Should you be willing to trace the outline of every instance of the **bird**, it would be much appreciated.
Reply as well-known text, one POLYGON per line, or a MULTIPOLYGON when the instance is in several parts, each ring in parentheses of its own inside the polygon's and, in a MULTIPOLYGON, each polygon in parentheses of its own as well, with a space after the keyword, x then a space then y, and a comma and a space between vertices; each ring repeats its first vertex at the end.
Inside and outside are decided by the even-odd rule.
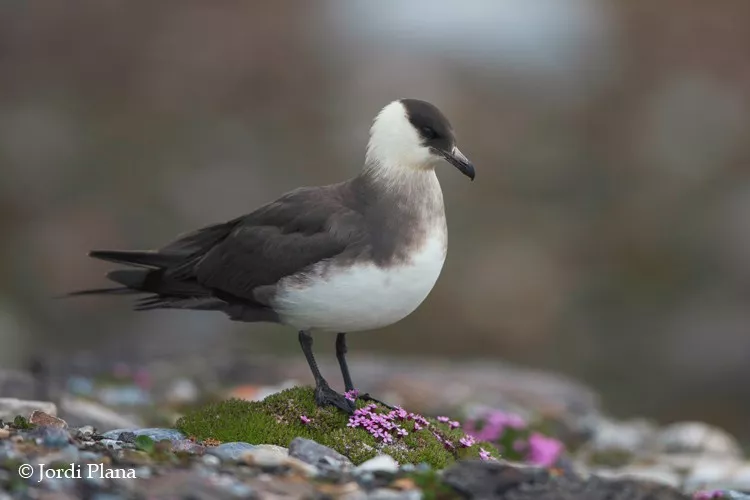
POLYGON ((336 332, 335 350, 346 392, 355 390, 347 362, 346 333, 378 329, 394 324, 412 313, 424 301, 438 280, 447 255, 447 228, 443 196, 435 168, 445 160, 473 181, 476 173, 472 162, 458 149, 452 125, 436 106, 424 100, 404 98, 386 104, 371 123, 364 162, 357 175, 336 184, 296 188, 246 214, 188 232, 156 250, 91 250, 89 257, 125 266, 108 272, 107 278, 118 286, 77 291, 68 295, 144 295, 133 302, 133 310, 180 309, 223 312, 232 321, 277 323, 294 328, 315 382, 314 396, 318 407, 331 406, 351 414, 355 408, 351 397, 333 390, 322 375, 313 354, 313 332, 336 332))

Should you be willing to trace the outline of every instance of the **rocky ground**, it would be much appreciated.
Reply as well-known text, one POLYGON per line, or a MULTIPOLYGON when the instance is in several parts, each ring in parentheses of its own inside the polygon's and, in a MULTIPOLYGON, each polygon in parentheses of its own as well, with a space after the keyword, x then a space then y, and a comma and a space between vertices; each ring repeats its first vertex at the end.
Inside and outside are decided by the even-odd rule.
MULTIPOLYGON (((430 467, 431 459, 400 464, 387 455, 354 460, 309 439, 275 435, 262 442, 263 435, 223 442, 208 436, 187 435, 177 429, 179 417, 229 397, 258 401, 287 387, 308 382, 302 363, 263 359, 225 366, 205 359, 168 363, 163 360, 138 365, 85 366, 47 364, 33 367, 32 373, 0 371, 0 498, 86 499, 109 500, 133 498, 368 498, 629 499, 750 498, 750 465, 735 439, 721 430, 700 422, 675 423, 662 428, 646 420, 618 421, 604 415, 594 394, 584 386, 555 375, 522 370, 497 364, 460 364, 430 361, 352 360, 365 391, 428 416, 434 429, 441 425, 455 431, 445 449, 474 446, 475 438, 493 443, 495 453, 449 463, 442 467, 430 467)), ((404 418, 403 427, 414 433, 414 418, 404 418)), ((333 374, 335 360, 321 365, 333 374)))

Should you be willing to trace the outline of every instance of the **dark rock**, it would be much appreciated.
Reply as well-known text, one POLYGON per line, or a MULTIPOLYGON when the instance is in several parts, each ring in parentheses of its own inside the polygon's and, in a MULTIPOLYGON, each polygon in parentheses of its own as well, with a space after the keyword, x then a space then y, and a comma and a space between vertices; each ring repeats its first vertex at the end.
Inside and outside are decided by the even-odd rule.
POLYGON ((298 437, 291 441, 289 445, 289 455, 324 470, 328 470, 335 469, 339 470, 351 468, 353 465, 349 459, 336 451, 314 441, 298 437))
POLYGON ((443 478, 446 483, 469 498, 487 500, 495 499, 502 500, 689 500, 690 497, 671 487, 632 480, 608 480, 594 477, 587 479, 570 476, 551 477, 548 472, 538 469, 522 469, 498 462, 464 461, 455 464, 445 471, 443 478))
POLYGON ((449 485, 458 491, 473 498, 503 498, 504 493, 518 488, 522 485, 529 485, 538 482, 547 482, 548 474, 542 470, 523 469, 512 467, 495 461, 477 461, 473 460, 458 462, 444 472, 443 480, 449 485))
POLYGON ((134 443, 136 439, 136 434, 132 432, 127 431, 125 432, 121 432, 117 438, 117 441, 121 441, 127 443, 134 443))

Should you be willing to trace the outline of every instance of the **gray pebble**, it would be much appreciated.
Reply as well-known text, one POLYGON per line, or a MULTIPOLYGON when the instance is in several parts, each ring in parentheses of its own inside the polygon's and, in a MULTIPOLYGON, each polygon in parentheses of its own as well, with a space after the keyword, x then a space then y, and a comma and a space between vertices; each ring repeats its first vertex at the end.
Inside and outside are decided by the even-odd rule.
POLYGON ((272 451, 265 449, 261 449, 254 447, 255 448, 244 453, 243 456, 248 464, 250 464, 265 468, 280 467, 288 457, 286 457, 272 451))
POLYGON ((246 453, 256 448, 255 446, 245 442, 230 442, 228 443, 224 443, 216 447, 211 448, 207 448, 206 453, 214 455, 225 461, 237 461, 246 453))
POLYGON ((422 494, 419 490, 399 491, 383 488, 379 488, 370 492, 367 496, 367 500, 422 500, 422 494))
POLYGON ((182 433, 176 429, 162 428, 144 428, 140 429, 116 429, 104 433, 102 437, 109 439, 117 439, 123 433, 128 432, 133 433, 136 437, 144 435, 155 441, 168 440, 183 440, 187 437, 182 433))
POLYGON ((127 431, 119 434, 119 435, 116 439, 125 443, 134 443, 136 439, 136 435, 132 432, 127 431))
POLYGON ((122 449, 122 442, 120 442, 114 439, 108 438, 99 441, 100 444, 110 449, 117 450, 122 449))
POLYGON ((730 458, 742 458, 741 448, 734 437, 720 428, 700 422, 678 422, 665 427, 659 434, 657 441, 663 452, 670 453, 693 453, 705 455, 711 455, 730 458))
POLYGON ((205 454, 201 459, 204 465, 208 467, 215 468, 219 467, 221 463, 221 461, 217 456, 209 454, 205 454))
POLYGON ((88 425, 80 428, 76 431, 76 437, 80 439, 87 440, 89 440, 94 433, 94 429, 92 426, 88 425))
POLYGON ((341 470, 351 468, 352 464, 349 459, 336 451, 314 441, 298 437, 291 441, 289 448, 289 456, 300 459, 305 462, 325 470, 341 470))
POLYGON ((356 467, 355 470, 358 473, 368 472, 377 473, 377 472, 394 474, 399 470, 399 466, 395 459, 388 455, 383 454, 368 460, 356 467))

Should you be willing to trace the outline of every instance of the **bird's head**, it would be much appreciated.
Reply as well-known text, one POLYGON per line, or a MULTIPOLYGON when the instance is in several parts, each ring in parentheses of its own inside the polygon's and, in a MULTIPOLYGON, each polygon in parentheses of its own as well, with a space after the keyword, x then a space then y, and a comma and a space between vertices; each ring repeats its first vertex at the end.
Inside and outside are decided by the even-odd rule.
POLYGON ((446 117, 433 105, 425 101, 413 99, 400 99, 385 106, 376 117, 371 128, 367 151, 367 164, 372 168, 378 168, 398 172, 404 169, 419 170, 432 170, 442 160, 446 160, 473 181, 476 173, 471 162, 457 149, 455 136, 452 127, 446 117))

